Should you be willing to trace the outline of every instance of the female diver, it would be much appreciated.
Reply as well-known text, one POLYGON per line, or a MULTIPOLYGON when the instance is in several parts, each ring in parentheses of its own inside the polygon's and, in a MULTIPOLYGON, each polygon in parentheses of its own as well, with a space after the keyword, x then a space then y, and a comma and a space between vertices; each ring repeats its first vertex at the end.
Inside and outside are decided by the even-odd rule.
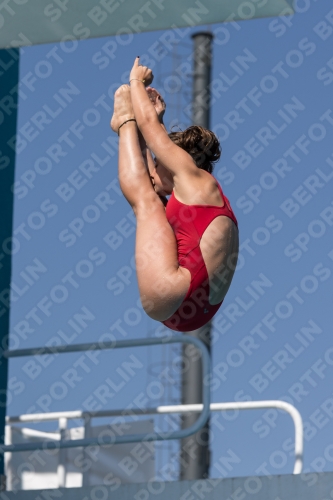
POLYGON ((237 221, 228 201, 219 184, 211 174, 214 162, 218 160, 221 152, 217 137, 210 131, 198 126, 192 126, 184 131, 168 134, 163 124, 164 102, 157 90, 147 87, 153 80, 152 70, 140 64, 137 57, 130 74, 130 85, 123 85, 115 92, 114 111, 110 127, 119 134, 119 179, 121 190, 134 211, 137 221, 135 257, 139 290, 143 308, 150 317, 165 324, 169 328, 182 332, 192 331, 206 324, 218 310, 229 288, 236 266, 239 245, 237 221), (170 195, 169 201, 164 197, 170 195))

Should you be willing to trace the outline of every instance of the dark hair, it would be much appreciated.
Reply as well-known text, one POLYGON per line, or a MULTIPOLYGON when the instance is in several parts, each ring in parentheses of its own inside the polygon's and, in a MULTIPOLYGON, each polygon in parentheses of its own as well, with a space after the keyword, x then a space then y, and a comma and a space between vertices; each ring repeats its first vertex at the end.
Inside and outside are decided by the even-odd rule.
POLYGON ((203 127, 194 125, 187 128, 186 130, 177 132, 172 132, 168 135, 172 141, 181 148, 190 154, 198 168, 205 170, 210 173, 212 173, 214 167, 214 163, 218 161, 221 155, 221 149, 219 141, 216 135, 211 131, 203 127))

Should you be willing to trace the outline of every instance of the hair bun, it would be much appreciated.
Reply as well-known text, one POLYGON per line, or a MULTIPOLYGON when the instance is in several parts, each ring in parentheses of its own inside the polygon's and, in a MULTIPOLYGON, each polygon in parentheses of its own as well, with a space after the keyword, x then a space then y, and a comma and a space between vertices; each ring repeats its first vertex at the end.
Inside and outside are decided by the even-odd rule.
POLYGON ((196 125, 188 127, 185 131, 169 133, 169 136, 173 141, 177 145, 189 153, 198 167, 211 173, 214 167, 214 163, 218 161, 221 155, 221 149, 219 141, 216 135, 211 131, 203 127, 196 125))

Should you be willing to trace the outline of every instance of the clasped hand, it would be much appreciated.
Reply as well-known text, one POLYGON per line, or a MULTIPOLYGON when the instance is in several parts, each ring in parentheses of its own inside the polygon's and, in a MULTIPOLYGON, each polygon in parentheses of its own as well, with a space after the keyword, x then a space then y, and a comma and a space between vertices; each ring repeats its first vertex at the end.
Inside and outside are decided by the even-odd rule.
POLYGON ((130 73, 130 82, 132 79, 137 80, 144 80, 144 84, 147 88, 152 82, 154 77, 151 68, 150 70, 147 66, 143 66, 139 64, 139 55, 135 60, 132 69, 130 73))

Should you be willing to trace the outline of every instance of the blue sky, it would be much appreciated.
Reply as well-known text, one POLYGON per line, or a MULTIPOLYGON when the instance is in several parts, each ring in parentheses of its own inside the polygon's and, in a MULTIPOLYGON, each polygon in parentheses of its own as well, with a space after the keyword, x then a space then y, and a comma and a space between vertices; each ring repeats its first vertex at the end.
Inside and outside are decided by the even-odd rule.
MULTIPOLYGON (((332 386, 333 356, 331 335, 333 260, 332 246, 333 120, 332 90, 333 80, 333 12, 329 0, 297 2, 297 14, 291 18, 253 20, 209 27, 215 35, 213 54, 213 96, 211 127, 220 137, 224 154, 214 171, 231 203, 239 221, 242 251, 234 281, 214 324, 212 401, 219 402, 241 399, 284 399, 294 403, 306 421, 305 470, 332 470, 333 458, 328 451, 332 433, 332 386)), ((69 343, 93 342, 103 338, 135 338, 158 335, 164 330, 140 310, 134 264, 135 220, 117 185, 117 139, 109 128, 115 88, 126 81, 136 54, 154 70, 156 87, 162 91, 168 105, 166 124, 190 125, 190 116, 186 110, 190 98, 191 30, 146 33, 127 38, 105 38, 30 47, 21 50, 20 72, 21 88, 19 113, 14 218, 17 250, 13 258, 13 298, 11 313, 11 340, 13 348, 45 345, 49 342, 69 343), (172 38, 178 42, 174 51, 169 44, 172 38)), ((102 352, 95 358, 74 354, 45 358, 26 358, 10 361, 10 415, 32 412, 125 407, 143 392, 149 406, 177 402, 179 395, 178 349, 143 348, 116 352, 102 352), (146 389, 153 380, 159 380, 164 390, 156 395, 146 389), (103 398, 100 388, 108 379, 114 391, 103 398), (172 385, 161 372, 168 366, 177 381, 172 385), (124 363, 131 361, 135 366, 133 374, 124 376, 124 363)), ((252 412, 214 416, 211 476, 255 475, 265 470, 272 474, 289 473, 293 468, 293 454, 289 444, 294 435, 291 420, 280 412, 252 412), (230 454, 237 457, 229 468, 218 469, 219 459, 230 454)), ((159 460, 165 464, 171 452, 165 449, 159 460)))

